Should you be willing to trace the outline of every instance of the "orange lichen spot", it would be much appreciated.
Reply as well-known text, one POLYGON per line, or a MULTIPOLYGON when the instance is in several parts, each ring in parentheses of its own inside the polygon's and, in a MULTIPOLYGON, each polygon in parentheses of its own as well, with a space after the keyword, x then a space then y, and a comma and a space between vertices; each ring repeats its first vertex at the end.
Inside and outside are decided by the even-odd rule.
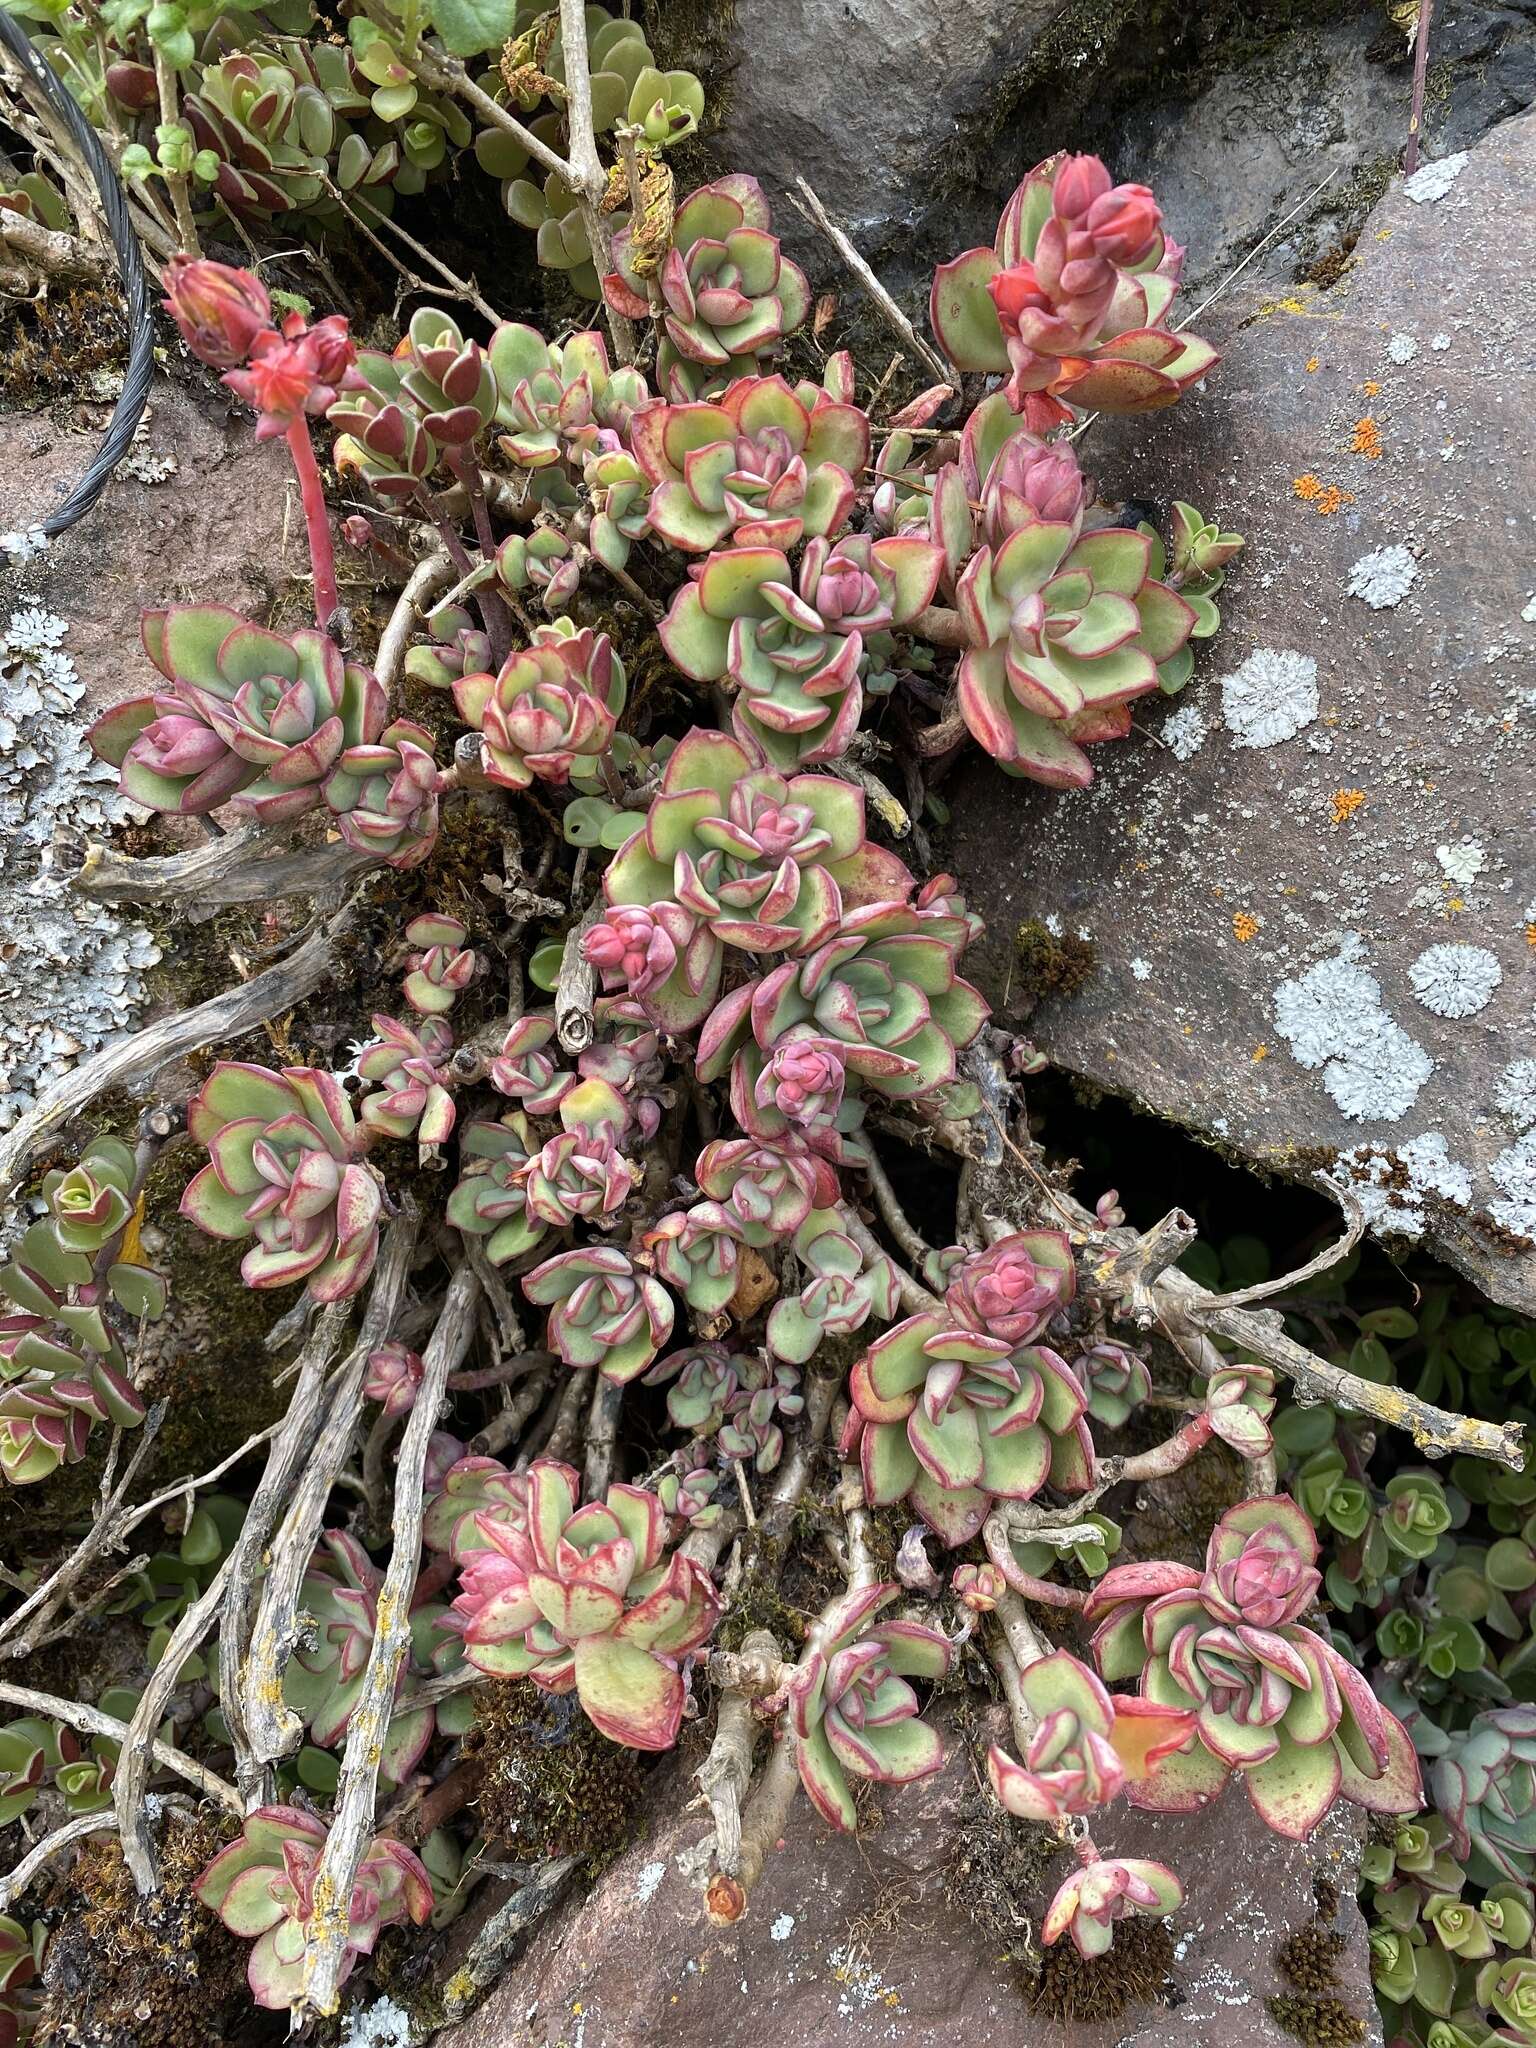
POLYGON ((1267 1044, 1261 1043, 1254 1050, 1251 1056, 1252 1063, 1259 1063, 1269 1056, 1269 1048, 1267 1044))
POLYGON ((1329 516, 1335 513, 1344 505, 1353 501, 1352 495, 1335 484, 1325 484, 1316 474, 1308 472, 1293 479, 1292 490, 1296 497, 1311 504, 1318 516, 1329 516))
POLYGON ((1320 478, 1309 472, 1294 478, 1292 485, 1293 494, 1298 498, 1307 501, 1315 500, 1322 492, 1324 487, 1320 478))
POLYGON ((1453 896, 1448 899, 1445 907, 1448 915, 1453 915, 1464 910, 1466 906, 1464 900, 1458 896, 1453 896))
POLYGON ((1307 373, 1314 373, 1320 368, 1320 358, 1314 355, 1307 360, 1304 366, 1307 373))
POLYGON ((1528 947, 1536 950, 1536 922, 1526 923, 1525 930, 1525 936, 1528 947))
POLYGON ((1365 396, 1372 397, 1379 395, 1381 388, 1380 384, 1375 380, 1367 380, 1361 388, 1365 396))
POLYGON ((1334 791, 1330 800, 1332 820, 1333 824, 1342 824, 1367 801, 1364 790, 1344 788, 1334 791))
POLYGON ((1379 459, 1383 451, 1380 429, 1375 417, 1369 414, 1356 421, 1354 426, 1350 451, 1369 460, 1379 459))
POLYGON ((1260 930, 1260 919, 1245 910, 1234 913, 1232 920, 1234 935, 1239 943, 1248 943, 1260 930))

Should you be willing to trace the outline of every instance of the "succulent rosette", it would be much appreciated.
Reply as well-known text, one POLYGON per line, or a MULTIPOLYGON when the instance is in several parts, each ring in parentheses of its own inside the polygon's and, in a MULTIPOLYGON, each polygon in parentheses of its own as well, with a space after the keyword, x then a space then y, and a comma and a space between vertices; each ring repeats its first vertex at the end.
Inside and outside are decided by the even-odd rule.
POLYGON ((731 1354, 723 1344, 705 1341, 661 1357, 646 1375, 645 1385, 669 1384, 667 1400, 668 1417, 673 1426, 695 1436, 712 1434, 720 1426, 739 1388, 747 1382, 753 1361, 744 1354, 731 1354))
POLYGON ((580 331, 562 343, 548 344, 535 328, 508 321, 495 329, 487 353, 498 389, 497 422, 508 430, 500 438, 501 449, 522 469, 537 470, 555 467, 578 450, 614 445, 614 431, 600 444, 601 429, 625 431, 634 412, 650 398, 643 376, 630 366, 612 370, 603 336, 595 330, 580 331))
POLYGON ((852 1369, 850 1412, 841 1447, 844 1456, 858 1455, 866 1499, 874 1507, 906 1500, 951 1548, 969 1540, 979 1531, 994 1498, 1030 1499, 1048 1481, 1062 1490, 1082 1491, 1092 1482, 1093 1456, 1081 1387, 1065 1362, 1045 1347, 1016 1348, 1003 1339, 951 1325, 943 1314, 923 1311, 880 1335, 852 1369))
POLYGON ((775 766, 788 770, 834 758, 845 749, 862 710, 861 665, 866 635, 909 623, 931 602, 945 560, 942 548, 920 537, 851 535, 835 542, 819 536, 806 543, 797 573, 779 548, 746 545, 711 554, 678 592, 659 630, 666 651, 682 673, 699 682, 731 681, 736 691, 732 719, 739 738, 759 746, 775 766))
POLYGON ((1079 531, 1093 495, 1070 442, 1047 442, 1029 431, 1000 391, 984 398, 967 419, 960 438, 959 468, 965 499, 979 507, 980 538, 994 548, 1022 527, 1041 521, 1068 525, 1079 531))
POLYGON ((423 1541, 429 1550, 450 1555, 459 1562, 475 1551, 486 1548, 489 1542, 477 1518, 483 1513, 506 1525, 526 1517, 529 1488, 527 1474, 510 1471, 500 1460, 487 1456, 462 1456, 449 1465, 435 1491, 430 1490, 423 1521, 423 1541))
POLYGON ((509 1025, 500 1052, 490 1063, 489 1078, 497 1091, 516 1100, 529 1115, 548 1115, 556 1109, 563 1093, 573 1084, 574 1076, 556 1065, 555 1056, 546 1050, 557 1035, 553 1009, 524 1013, 509 1025))
POLYGON ((1034 1720, 1034 1731, 1021 1762, 994 1744, 988 1754, 988 1777, 1001 1804, 1018 1818, 1054 1825, 1071 1816, 1084 1815, 1110 1802, 1126 1784, 1144 1778, 1153 1763, 1183 1746, 1193 1734, 1194 1711, 1164 1709, 1145 1699, 1110 1694, 1088 1667, 1066 1651, 1056 1651, 1027 1666, 1020 1674, 1019 1691, 1034 1720))
POLYGON ((1016 1232, 967 1257, 954 1273, 945 1294, 946 1305, 957 1322, 1018 1346, 1033 1342, 1055 1314, 1073 1300, 1076 1289, 1076 1269, 1069 1241, 1063 1231, 1016 1232))
POLYGON ((401 868, 413 866, 426 857, 436 836, 443 778, 433 758, 433 737, 424 727, 400 718, 385 728, 372 743, 347 747, 324 783, 324 797, 348 846, 401 868))
MULTIPOLYGON (((304 1959, 312 1924, 327 1907, 317 1893, 318 1868, 329 1833, 323 1822, 293 1806, 264 1806, 246 1815, 241 1835, 218 1854, 195 1882, 196 1895, 234 1934, 255 1941, 246 1972, 257 2006, 275 2011, 295 2006, 301 1997, 304 1959)), ((345 1911, 346 1943, 340 1981, 346 1981, 360 1956, 371 1954, 382 1929, 408 1920, 420 1926, 430 1917, 434 1902, 431 1880, 419 1859, 400 1842, 383 1835, 374 1837, 362 1858, 345 1911)))
POLYGON ((783 1431, 780 1418, 790 1420, 803 1410, 800 1374, 792 1364, 748 1358, 743 1363, 740 1385, 728 1400, 726 1416, 715 1442, 721 1456, 742 1462, 763 1475, 776 1469, 783 1451, 783 1431))
POLYGON ((98 755, 118 768, 123 794, 157 812, 207 813, 233 800, 266 823, 287 821, 314 807, 345 750, 376 741, 387 717, 386 697, 371 670, 346 661, 334 642, 313 628, 279 635, 222 606, 188 606, 144 613, 140 624, 144 648, 169 687, 113 706, 93 724, 88 738, 98 755))
POLYGON ((814 1209, 795 1233, 794 1248, 806 1279, 798 1295, 785 1292, 770 1311, 766 1335, 773 1355, 795 1364, 806 1364, 825 1335, 847 1335, 861 1328, 871 1316, 887 1322, 896 1315, 900 1300, 900 1285, 892 1262, 882 1254, 870 1258, 842 1229, 836 1210, 814 1209))
POLYGON ((675 1312, 672 1299, 660 1282, 636 1269, 628 1254, 614 1246, 594 1245, 556 1254, 523 1277, 523 1291, 530 1300, 549 1309, 548 1343, 570 1367, 597 1367, 608 1378, 621 1384, 645 1372, 672 1331, 675 1312))
POLYGON ((1198 1740, 1189 1750, 1163 1759, 1129 1795, 1135 1804, 1161 1811, 1191 1811, 1209 1802, 1236 1773, 1260 1817, 1279 1834, 1304 1840, 1340 1796, 1377 1813, 1412 1813, 1422 1803, 1419 1770, 1412 1743, 1397 1718, 1379 1704, 1355 1666, 1325 1639, 1299 1624, 1318 1589, 1317 1544, 1310 1522, 1292 1500, 1278 1496, 1242 1502, 1223 1516, 1211 1535, 1204 1572, 1169 1563, 1131 1564, 1110 1569, 1090 1593, 1084 1614, 1099 1623, 1093 1649, 1106 1681, 1140 1674, 1141 1696, 1162 1707, 1196 1710, 1198 1740))
POLYGON ((496 415, 499 388, 485 350, 477 343, 466 339, 456 322, 439 308, 423 307, 415 312, 394 357, 403 395, 409 399, 426 432, 437 444, 450 449, 468 446, 496 415))
POLYGON ((41 1195, 51 1217, 53 1238, 66 1254, 95 1254, 123 1231, 132 1216, 135 1173, 134 1153, 123 1141, 104 1134, 93 1139, 84 1155, 69 1169, 53 1169, 44 1178, 41 1195))
POLYGON ((625 671, 607 634, 572 627, 567 620, 535 627, 529 647, 511 653, 496 674, 468 674, 452 684, 455 704, 463 720, 483 735, 483 770, 491 781, 516 790, 528 787, 536 777, 559 785, 591 773, 613 740, 626 695, 625 671))
MULTIPOLYGON (((807 1032, 837 1046, 849 1094, 864 1090, 898 1099, 932 1095, 956 1080, 956 1050, 971 1043, 990 1012, 982 995, 956 973, 956 926, 963 935, 964 924, 892 902, 846 909, 836 933, 809 955, 789 959, 760 979, 740 985, 714 1008, 699 1038, 698 1073, 708 1081, 724 1073, 739 1049, 744 1055, 744 1074, 737 1098, 745 1108, 749 1084, 755 1102, 757 1074, 780 1046, 807 1032)), ((839 1119, 842 1128, 850 1128, 847 1104, 839 1119)))
POLYGON ((704 1201, 684 1210, 667 1212, 641 1240, 660 1277, 681 1292, 688 1303, 706 1317, 720 1314, 729 1304, 737 1288, 742 1227, 738 1217, 721 1202, 704 1201))
POLYGON ((1194 610, 1178 593, 1150 575, 1150 542, 1144 534, 1109 528, 1079 536, 1071 523, 1037 520, 1012 532, 999 546, 978 548, 958 581, 957 602, 968 643, 958 667, 960 707, 969 730, 1006 771, 1061 788, 1086 786, 1093 774, 1083 745, 1128 732, 1131 701, 1159 687, 1159 665, 1172 660, 1185 645, 1196 622, 1194 610))
POLYGON ((373 1269, 385 1196, 379 1173, 359 1156, 361 1134, 345 1090, 336 1076, 313 1068, 287 1068, 277 1072, 246 1062, 219 1062, 188 1106, 188 1131, 209 1152, 209 1162, 190 1181, 181 1198, 181 1212, 212 1236, 233 1241, 255 1236, 241 1263, 242 1278, 253 1288, 277 1287, 304 1280, 316 1301, 336 1301, 357 1293, 373 1269))
POLYGON ((467 947, 468 929, 461 919, 438 913, 424 913, 411 920, 403 934, 406 944, 418 949, 407 956, 408 970, 401 987, 409 1005, 421 1015, 433 1017, 445 1015, 474 977, 476 953, 467 947))
MULTIPOLYGON (((650 913, 638 990, 646 1011, 662 1028, 679 1033, 696 1027, 715 1005, 726 945, 756 952, 807 951, 829 939, 847 909, 886 897, 903 901, 913 888, 910 873, 898 859, 866 841, 863 793, 825 776, 783 776, 763 766, 759 752, 725 735, 695 728, 673 750, 643 826, 617 853, 605 873, 605 897, 614 910, 644 908, 650 913), (694 922, 685 927, 666 907, 673 903, 694 922), (663 979, 656 980, 670 944, 674 960, 663 979)), ((622 929, 616 926, 598 943, 613 967, 623 964, 622 929)))
POLYGON ((805 1790, 822 1817, 843 1832, 855 1829, 856 1813, 850 1779, 896 1784, 913 1782, 940 1770, 945 1756, 938 1735, 918 1718, 921 1705, 908 1679, 938 1680, 947 1674, 953 1652, 939 1632, 910 1621, 877 1618, 902 1590, 894 1584, 879 1584, 845 1595, 824 1618, 821 1644, 800 1663, 787 1688, 790 1722, 796 1737, 796 1760, 805 1790))
POLYGON ((462 1590, 455 1602, 468 1662, 495 1677, 527 1677, 549 1692, 576 1690, 585 1713, 608 1739, 641 1750, 672 1748, 680 1729, 685 1695, 680 1666, 711 1635, 720 1610, 718 1597, 705 1571, 678 1552, 666 1558, 667 1512, 657 1495, 632 1486, 612 1485, 602 1502, 579 1506, 580 1481, 573 1469, 542 1458, 529 1466, 527 1517, 507 1521, 490 1512, 479 1519, 487 1547, 469 1554, 462 1567, 462 1590))
POLYGON ((535 1144, 525 1113, 513 1110, 498 1120, 474 1120, 460 1131, 461 1178, 449 1195, 445 1210, 448 1222, 469 1236, 486 1239, 483 1249, 488 1260, 498 1266, 533 1249, 547 1233, 547 1226, 528 1211, 527 1172, 535 1144))
POLYGON ((930 323, 947 356, 963 371, 1011 372, 1008 399, 1037 432, 1070 418, 1069 406, 1134 414, 1170 406, 1219 360, 1208 343, 1163 325, 1175 292, 1183 253, 1163 238, 1157 204, 1145 186, 1115 185, 1097 157, 1067 155, 1048 159, 1026 175, 1001 214, 993 249, 976 248, 936 268, 930 299, 930 323))
POLYGON ((867 415, 819 390, 808 407, 782 377, 739 378, 714 403, 652 404, 635 415, 629 432, 633 454, 651 485, 647 516, 650 529, 668 544, 690 553, 704 553, 728 543, 791 550, 807 537, 835 535, 846 525, 870 450, 867 415))
POLYGON ((1096 1859, 1072 1873, 1058 1890, 1041 1926, 1041 1939, 1048 1947, 1069 1932, 1079 1953, 1087 1960, 1104 1955, 1112 1947, 1114 1924, 1125 1917, 1163 1917, 1177 1910, 1185 1896, 1179 1879, 1165 1864, 1147 1859, 1096 1859))
MULTIPOLYGON (((805 274, 784 254, 770 228, 770 208, 756 178, 732 173, 692 192, 676 210, 671 245, 656 277, 662 299, 661 334, 656 373, 665 396, 678 402, 694 399, 733 376, 751 371, 804 321, 811 302, 805 274)), ((652 312, 646 279, 637 269, 633 229, 625 226, 613 238, 614 271, 602 280, 608 305, 631 319, 648 320, 652 312)))
POLYGON ((698 1155, 695 1175, 704 1194, 725 1205, 745 1243, 760 1248, 794 1235, 806 1221, 814 1206, 829 1206, 836 1201, 836 1180, 829 1168, 808 1153, 744 1138, 712 1140, 698 1155))
POLYGON ((396 1418, 408 1413, 414 1405, 424 1376, 425 1366, 421 1355, 396 1342, 390 1342, 369 1353, 364 1388, 365 1397, 380 1404, 385 1417, 396 1418))
POLYGON ((1451 1830, 1451 1846, 1475 1883, 1484 1884, 1507 1880, 1528 1886, 1536 1866, 1536 1706, 1517 1704, 1482 1711, 1434 1764, 1431 1785, 1434 1801, 1451 1830))
POLYGON ((415 1027, 380 1013, 371 1019, 376 1037, 357 1054, 356 1071, 372 1088, 359 1104, 364 1125, 400 1140, 415 1136, 424 1155, 442 1145, 454 1131, 456 1106, 443 1080, 443 1067, 454 1046, 451 1028, 439 1017, 427 1015, 415 1027))

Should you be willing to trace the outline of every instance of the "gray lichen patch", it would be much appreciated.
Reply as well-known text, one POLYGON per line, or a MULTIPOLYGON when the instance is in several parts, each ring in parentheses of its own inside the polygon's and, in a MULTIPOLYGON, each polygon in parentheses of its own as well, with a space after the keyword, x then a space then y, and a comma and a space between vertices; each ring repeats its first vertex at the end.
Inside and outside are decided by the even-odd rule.
MULTIPOLYGON (((160 948, 143 926, 76 895, 52 865, 56 827, 100 832, 129 815, 113 770, 90 755, 77 708, 85 691, 67 647, 67 623, 14 591, 0 635, 0 827, 7 850, 0 976, 0 1130, 11 1126, 68 1065, 127 1031, 145 995, 143 973, 160 958, 160 948)), ((20 566, 36 550, 6 547, 6 556, 20 566)))
POLYGON ((1281 983, 1274 995, 1274 1020, 1298 1062, 1309 1069, 1322 1068, 1324 1086, 1346 1116, 1359 1121, 1398 1121, 1412 1106, 1435 1064, 1427 1052, 1383 1009, 1381 985, 1360 961, 1361 942, 1351 934, 1335 957, 1315 963, 1303 976, 1281 983))
POLYGON ((1257 647, 1236 671, 1221 678, 1223 718, 1238 747, 1269 748, 1293 737, 1317 718, 1320 707, 1316 659, 1296 651, 1257 647))
POLYGON ((1461 944, 1440 944, 1427 949, 1410 965, 1409 978, 1418 1001, 1438 1016, 1457 1019, 1474 1015, 1485 1007, 1502 981, 1502 970, 1496 956, 1483 947, 1461 944))

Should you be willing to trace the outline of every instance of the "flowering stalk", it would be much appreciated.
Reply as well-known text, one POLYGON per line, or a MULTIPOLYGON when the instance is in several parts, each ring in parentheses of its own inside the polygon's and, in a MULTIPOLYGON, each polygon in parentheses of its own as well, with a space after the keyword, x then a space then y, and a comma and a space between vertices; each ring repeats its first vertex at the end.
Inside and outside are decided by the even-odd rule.
POLYGON ((301 412, 291 420, 285 436, 298 478, 312 568, 316 621, 321 631, 327 631, 339 604, 331 530, 307 415, 301 412))

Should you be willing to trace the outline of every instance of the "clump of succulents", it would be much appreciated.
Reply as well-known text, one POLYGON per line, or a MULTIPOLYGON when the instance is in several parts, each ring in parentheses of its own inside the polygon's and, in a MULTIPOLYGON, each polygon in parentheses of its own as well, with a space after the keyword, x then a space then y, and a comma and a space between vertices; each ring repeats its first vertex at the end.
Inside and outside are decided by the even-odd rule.
POLYGON ((1052 1824, 1091 1812, 1111 1802, 1123 1788, 1144 1778, 1154 1763, 1185 1745, 1196 1723, 1193 1710, 1166 1709, 1145 1698, 1110 1694, 1088 1667, 1067 1651, 1057 1651, 1029 1665, 1019 1676, 1019 1694, 1033 1719, 1034 1731, 1021 1761, 994 1744, 988 1754, 988 1776, 1002 1806, 1018 1818, 1052 1824))
POLYGON ((1136 413, 1169 406, 1214 366, 1217 353, 1197 337, 1172 332, 1164 323, 1177 287, 1183 252, 1164 238, 1157 201, 1144 185, 1116 185, 1097 157, 1065 155, 1048 159, 1027 175, 1004 208, 992 249, 973 249, 936 269, 929 318, 941 346, 959 369, 1009 373, 1008 400, 1038 432, 1071 417, 1071 408, 1136 413))
POLYGON ((130 1429, 143 1422, 147 1410, 135 1385, 124 1337, 135 1324, 156 1320, 164 1311, 168 1295, 167 1278, 145 1261, 137 1243, 139 1173, 133 1149, 105 1134, 92 1141, 72 1167, 50 1170, 40 1190, 46 1213, 23 1231, 0 1270, 0 1471, 13 1484, 33 1483, 84 1455, 93 1425, 105 1422, 130 1429))
POLYGON ((798 1295, 783 1294, 768 1318, 767 1341, 776 1357, 803 1366, 827 1335, 848 1335, 862 1328, 872 1316, 885 1323, 896 1315, 900 1300, 899 1281, 891 1261, 882 1254, 870 1258, 843 1229, 835 1211, 813 1210, 796 1232, 792 1243, 806 1279, 798 1295))
POLYGON ((685 1702, 681 1665, 712 1633, 720 1606, 708 1574, 678 1551, 666 1557, 667 1511, 657 1495, 633 1486, 612 1485, 602 1501, 581 1506, 578 1474, 554 1460, 540 1459, 529 1468, 526 1516, 482 1513, 479 1526, 488 1544, 461 1562, 462 1590, 454 1602, 468 1662, 492 1676, 527 1677, 550 1693, 575 1690, 585 1713, 608 1739, 639 1749, 664 1750, 676 1742, 685 1702))
POLYGON ((943 1314, 926 1311, 902 1321, 876 1339, 852 1370, 850 1413, 841 1448, 846 1456, 857 1452, 866 1499, 880 1507, 905 1499, 949 1546, 967 1542, 978 1532, 995 1498, 1031 1499, 1048 1481, 1067 1491, 1082 1491, 1092 1482, 1093 1458, 1082 1389, 1065 1361, 1044 1346, 1022 1346, 950 1323, 943 1314))
POLYGON ((548 1342, 568 1366, 598 1368, 606 1377, 621 1384, 640 1375, 651 1364, 671 1333, 676 1309, 664 1285, 637 1268, 629 1254, 615 1246, 596 1244, 553 1255, 523 1278, 523 1291, 532 1302, 549 1309, 548 1342))
POLYGON ((209 1152, 209 1162, 187 1183, 181 1212, 212 1236, 237 1241, 255 1236, 241 1263, 242 1278, 253 1288, 279 1287, 303 1280, 316 1301, 335 1301, 358 1292, 373 1269, 386 1196, 380 1174, 363 1157, 362 1129, 338 1077, 315 1068, 286 1068, 276 1072, 247 1062, 219 1062, 188 1107, 188 1131, 209 1152))
POLYGON ((356 1074, 372 1086, 359 1105, 364 1126, 398 1140, 415 1136, 423 1160, 442 1146, 453 1132, 456 1107, 445 1081, 445 1063, 453 1048, 453 1032, 439 1016, 425 1015, 416 1026, 377 1013, 372 1020, 375 1037, 356 1054, 356 1074))
MULTIPOLYGON (((316 1817, 294 1806, 261 1806, 246 1816, 240 1836, 213 1859, 196 1882, 197 1898, 220 1918, 231 1933, 255 1941, 246 1972, 257 2006, 279 2010, 295 2006, 301 1996, 304 1958, 311 1922, 321 1911, 335 1911, 317 1892, 318 1869, 329 1831, 316 1817)), ((433 1891, 428 1873, 416 1855, 397 1839, 378 1834, 363 1855, 346 1908, 346 1935, 343 1982, 360 1957, 371 1954, 381 1931, 407 1920, 421 1926, 432 1913, 433 1891)))
POLYGON ((822 1817, 841 1830, 852 1831, 857 1821, 850 1779, 904 1785, 941 1769, 945 1753, 939 1738, 919 1717, 920 1703, 908 1679, 940 1680, 949 1671, 952 1649, 940 1632, 912 1621, 881 1617, 901 1588, 879 1583, 845 1595, 824 1618, 821 1641, 799 1665, 789 1683, 789 1715, 796 1739, 795 1758, 805 1790, 822 1817))
POLYGON ((1516 1704, 1481 1712, 1434 1764, 1431 1781, 1433 1801, 1451 1828, 1451 1849, 1476 1884, 1495 1884, 1504 1879, 1528 1886, 1536 1866, 1536 1707, 1516 1704))
POLYGON ((1223 1516, 1211 1535, 1204 1572, 1170 1563, 1113 1567, 1090 1593, 1084 1614, 1099 1623, 1093 1643, 1100 1670, 1108 1681, 1139 1675, 1143 1697, 1161 1706, 1194 1709, 1198 1742, 1163 1761, 1130 1795, 1133 1803, 1162 1811, 1190 1811, 1214 1798, 1234 1775, 1240 1778, 1258 1815, 1276 1832, 1304 1840, 1340 1796, 1376 1812, 1412 1813, 1421 1802, 1420 1774, 1412 1743, 1397 1717, 1380 1705, 1350 1660, 1299 1621, 1318 1591, 1317 1541, 1303 1512, 1285 1496, 1246 1501, 1223 1516))

